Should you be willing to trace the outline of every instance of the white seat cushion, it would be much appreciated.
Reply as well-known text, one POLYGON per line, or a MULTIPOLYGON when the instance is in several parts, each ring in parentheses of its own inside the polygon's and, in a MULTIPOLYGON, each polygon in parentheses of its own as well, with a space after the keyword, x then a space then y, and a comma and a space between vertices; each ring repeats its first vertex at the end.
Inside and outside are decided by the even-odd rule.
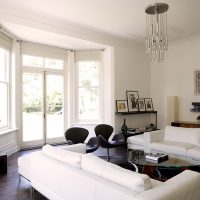
POLYGON ((185 128, 179 127, 167 126, 165 130, 164 141, 173 141, 186 143, 190 143, 195 145, 199 145, 200 143, 200 128, 185 128))
POLYGON ((197 146, 193 148, 188 150, 187 152, 187 156, 195 159, 200 159, 200 146, 197 146))
POLYGON ((105 161, 91 154, 86 154, 82 156, 82 162, 81 160, 82 169, 86 171, 102 177, 106 179, 116 183, 122 185, 135 191, 140 192, 150 189, 152 186, 150 179, 147 175, 143 174, 141 174, 124 169, 114 164, 105 161))
POLYGON ((44 147, 43 145, 42 152, 45 154, 56 159, 66 163, 69 164, 70 164, 75 167, 81 168, 81 158, 82 154, 80 153, 73 152, 71 151, 58 148, 54 147, 50 145, 45 145, 44 147))
POLYGON ((187 143, 171 141, 164 141, 160 142, 150 143, 150 149, 153 150, 157 150, 158 152, 162 152, 174 154, 179 155, 186 156, 187 154, 187 150, 193 148, 195 145, 187 143))
POLYGON ((133 144, 139 145, 143 146, 144 144, 144 135, 142 134, 140 135, 132 136, 127 138, 127 142, 133 144))

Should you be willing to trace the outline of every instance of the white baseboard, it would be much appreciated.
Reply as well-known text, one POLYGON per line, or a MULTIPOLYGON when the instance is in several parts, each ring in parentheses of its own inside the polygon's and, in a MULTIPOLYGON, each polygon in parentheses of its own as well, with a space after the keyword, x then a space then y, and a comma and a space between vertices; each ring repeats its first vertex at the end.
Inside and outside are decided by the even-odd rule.
POLYGON ((19 152, 19 148, 17 144, 17 141, 14 141, 12 142, 0 147, 0 153, 7 154, 5 155, 9 156, 17 152, 18 150, 19 152))

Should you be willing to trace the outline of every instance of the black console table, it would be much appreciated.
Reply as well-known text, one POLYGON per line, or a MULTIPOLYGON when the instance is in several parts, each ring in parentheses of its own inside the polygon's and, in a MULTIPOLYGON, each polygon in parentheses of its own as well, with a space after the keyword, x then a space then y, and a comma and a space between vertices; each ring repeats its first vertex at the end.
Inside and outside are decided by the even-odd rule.
POLYGON ((116 113, 118 115, 128 115, 143 114, 155 114, 156 119, 155 120, 155 126, 157 129, 157 111, 138 111, 134 112, 130 112, 116 113))
POLYGON ((0 154, 0 173, 1 175, 6 174, 7 174, 7 155, 3 154, 0 154))

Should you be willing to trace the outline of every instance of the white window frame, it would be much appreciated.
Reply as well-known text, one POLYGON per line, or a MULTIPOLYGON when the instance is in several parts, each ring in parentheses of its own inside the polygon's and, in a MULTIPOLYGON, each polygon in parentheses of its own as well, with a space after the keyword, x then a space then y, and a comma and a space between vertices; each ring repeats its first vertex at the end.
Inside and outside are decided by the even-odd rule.
POLYGON ((4 134, 6 129, 7 130, 11 128, 11 126, 12 122, 10 112, 11 114, 11 56, 12 40, 11 38, 2 32, 0 32, 0 48, 1 48, 8 52, 5 59, 6 59, 6 80, 1 80, 1 82, 7 85, 7 125, 5 126, 1 126, 0 129, 0 134, 4 134))
POLYGON ((102 52, 101 50, 95 50, 91 51, 75 51, 74 61, 75 63, 75 67, 74 88, 74 101, 75 103, 73 107, 74 109, 73 124, 97 124, 102 122, 102 118, 103 100, 102 84, 103 80, 103 71, 102 52), (99 69, 99 86, 97 87, 90 87, 93 88, 99 88, 99 116, 97 120, 88 119, 84 120, 79 119, 79 105, 78 92, 80 87, 79 86, 79 79, 78 62, 84 62, 84 61, 88 62, 92 61, 93 62, 100 62, 99 69))

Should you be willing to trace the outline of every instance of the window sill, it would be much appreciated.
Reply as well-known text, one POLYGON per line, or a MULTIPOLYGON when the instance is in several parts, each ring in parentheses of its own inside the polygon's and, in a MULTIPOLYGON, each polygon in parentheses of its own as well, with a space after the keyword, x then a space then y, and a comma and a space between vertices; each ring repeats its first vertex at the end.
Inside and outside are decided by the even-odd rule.
POLYGON ((13 129, 8 129, 0 131, 0 136, 3 135, 11 133, 18 130, 18 128, 11 128, 13 129))

